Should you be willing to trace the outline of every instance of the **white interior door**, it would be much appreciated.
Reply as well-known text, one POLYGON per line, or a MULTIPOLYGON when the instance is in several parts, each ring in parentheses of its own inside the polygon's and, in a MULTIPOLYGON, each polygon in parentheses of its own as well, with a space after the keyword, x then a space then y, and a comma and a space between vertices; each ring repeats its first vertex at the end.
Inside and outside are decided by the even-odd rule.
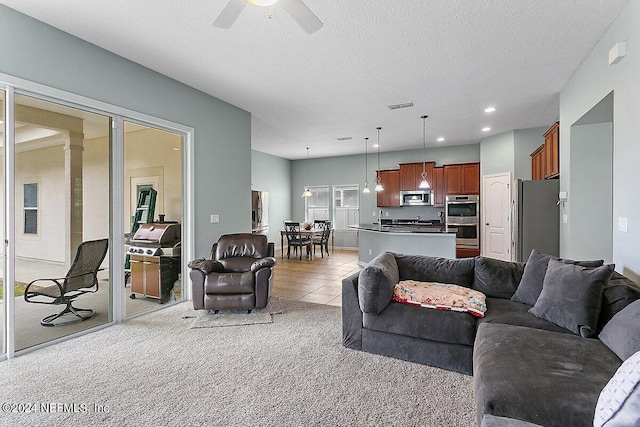
POLYGON ((482 256, 508 261, 511 259, 510 250, 510 211, 511 193, 510 189, 511 181, 511 173, 503 173, 483 176, 483 204, 482 239, 481 252, 482 256))

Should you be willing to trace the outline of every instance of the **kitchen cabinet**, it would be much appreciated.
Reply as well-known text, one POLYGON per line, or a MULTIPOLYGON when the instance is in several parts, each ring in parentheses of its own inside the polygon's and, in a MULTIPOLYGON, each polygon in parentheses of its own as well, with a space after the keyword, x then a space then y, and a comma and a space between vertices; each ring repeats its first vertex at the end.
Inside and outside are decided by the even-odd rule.
POLYGON ((480 194, 480 163, 466 163, 464 164, 445 165, 444 168, 445 194, 457 194, 461 195, 472 194, 480 194))
POLYGON ((546 160, 545 153, 545 145, 543 144, 535 150, 531 155, 531 180, 540 180, 544 179, 545 173, 545 164, 546 160))
POLYGON ((384 189, 377 193, 377 207, 400 207, 400 201, 399 195, 400 187, 400 171, 396 169, 397 170, 389 170, 379 171, 380 181, 384 189))
POLYGON ((555 122, 544 135, 544 151, 545 167, 544 178, 547 179, 559 177, 559 122, 555 122))
MULTIPOLYGON (((400 190, 418 190, 420 182, 422 181, 423 163, 414 163, 400 164, 400 190)), ((424 170, 427 175, 427 180, 432 188, 434 187, 433 180, 433 170, 436 162, 426 162, 424 165, 424 170)))
POLYGON ((433 202, 435 207, 445 207, 445 192, 444 167, 435 167, 433 177, 434 175, 434 183, 432 183, 432 187, 434 191, 433 195, 435 200, 433 202))
POLYGON ((477 256, 479 256, 481 250, 477 249, 461 248, 456 248, 456 258, 471 258, 477 256))

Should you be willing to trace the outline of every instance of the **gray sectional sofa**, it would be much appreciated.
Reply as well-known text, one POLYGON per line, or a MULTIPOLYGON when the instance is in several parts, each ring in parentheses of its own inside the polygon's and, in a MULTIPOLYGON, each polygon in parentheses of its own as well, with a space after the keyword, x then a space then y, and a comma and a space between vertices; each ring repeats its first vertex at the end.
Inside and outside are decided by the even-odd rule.
POLYGON ((343 280, 342 289, 343 346, 351 348, 451 370, 474 376, 478 423, 482 426, 568 426, 593 425, 594 415, 600 393, 629 354, 640 349, 640 301, 628 309, 626 326, 605 327, 612 318, 640 297, 640 287, 601 262, 561 260, 533 251, 527 263, 506 262, 482 257, 453 260, 387 252, 379 255, 358 273, 343 280), (402 280, 451 283, 478 290, 486 295, 486 314, 481 318, 464 313, 423 308, 392 301, 394 285, 402 280))

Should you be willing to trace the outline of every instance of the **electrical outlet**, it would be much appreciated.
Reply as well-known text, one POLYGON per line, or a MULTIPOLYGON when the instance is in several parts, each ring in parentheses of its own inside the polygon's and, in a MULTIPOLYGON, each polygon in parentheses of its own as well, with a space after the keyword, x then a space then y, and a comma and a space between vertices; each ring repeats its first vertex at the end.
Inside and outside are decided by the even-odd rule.
POLYGON ((372 249, 370 249, 368 251, 370 256, 371 254, 372 256, 372 249))
POLYGON ((568 223, 568 216, 567 214, 563 214, 563 223, 566 224, 568 223))
POLYGON ((372 216, 375 217, 376 217, 376 212, 374 212, 376 211, 372 212, 372 216))

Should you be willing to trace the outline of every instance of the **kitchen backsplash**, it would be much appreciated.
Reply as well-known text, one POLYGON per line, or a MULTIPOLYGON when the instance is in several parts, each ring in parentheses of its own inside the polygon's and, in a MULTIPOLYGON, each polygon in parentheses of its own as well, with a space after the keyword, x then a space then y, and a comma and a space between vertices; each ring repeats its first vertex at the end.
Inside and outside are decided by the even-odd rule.
POLYGON ((428 206, 415 206, 411 207, 385 208, 382 208, 383 214, 383 218, 392 219, 415 219, 419 217, 424 220, 433 219, 439 219, 439 212, 444 212, 444 208, 439 208, 428 206))

